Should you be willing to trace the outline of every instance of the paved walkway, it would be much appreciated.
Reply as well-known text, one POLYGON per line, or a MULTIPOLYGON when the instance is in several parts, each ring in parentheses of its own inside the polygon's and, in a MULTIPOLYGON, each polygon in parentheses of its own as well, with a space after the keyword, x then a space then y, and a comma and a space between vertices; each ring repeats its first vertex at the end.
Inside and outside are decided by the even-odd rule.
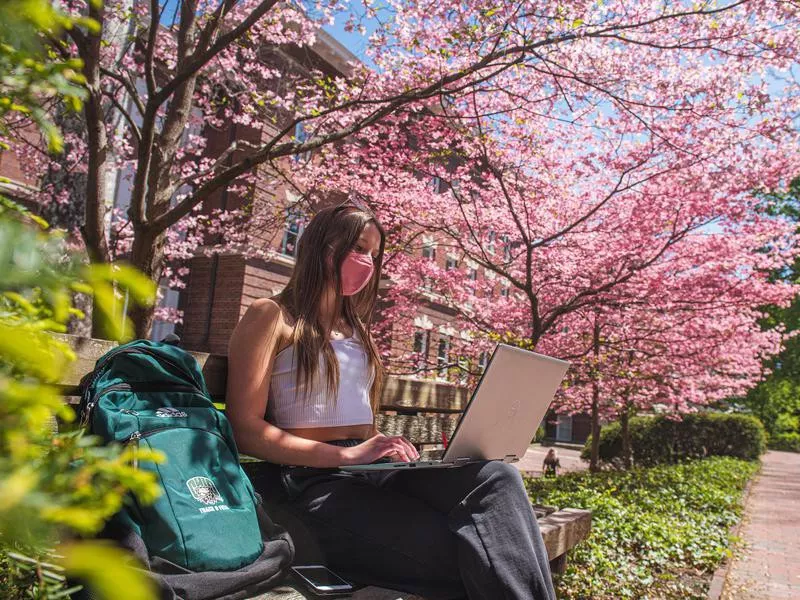
POLYGON ((723 600, 800 600, 800 453, 770 451, 763 458, 762 472, 755 481, 747 503, 743 525, 739 533, 747 547, 732 563, 722 595, 723 600))
MULTIPOLYGON (((514 464, 519 470, 527 474, 538 476, 542 475, 542 462, 550 447, 544 447, 539 444, 534 444, 529 447, 524 457, 514 464)), ((588 462, 585 462, 580 459, 580 451, 561 447, 555 447, 560 461, 561 469, 560 473, 570 471, 583 470, 588 469, 588 462)))

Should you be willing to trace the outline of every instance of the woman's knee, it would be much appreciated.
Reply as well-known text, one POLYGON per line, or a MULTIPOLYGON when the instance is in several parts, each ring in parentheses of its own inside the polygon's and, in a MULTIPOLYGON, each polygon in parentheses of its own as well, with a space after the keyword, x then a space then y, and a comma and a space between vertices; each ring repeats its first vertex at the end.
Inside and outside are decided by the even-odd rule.
POLYGON ((523 480, 518 470, 511 464, 496 460, 484 463, 480 468, 477 474, 477 480, 480 482, 490 482, 496 485, 515 487, 524 489, 523 480))

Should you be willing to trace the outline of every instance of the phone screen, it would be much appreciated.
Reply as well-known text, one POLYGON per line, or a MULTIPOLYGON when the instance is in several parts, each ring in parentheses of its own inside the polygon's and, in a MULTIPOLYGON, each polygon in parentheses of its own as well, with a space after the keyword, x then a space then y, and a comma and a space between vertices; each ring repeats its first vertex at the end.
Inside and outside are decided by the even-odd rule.
POLYGON ((321 566, 298 566, 291 569, 305 579, 314 587, 326 587, 328 588, 332 586, 341 589, 342 586, 349 588, 352 587, 350 583, 340 577, 325 567, 321 566))

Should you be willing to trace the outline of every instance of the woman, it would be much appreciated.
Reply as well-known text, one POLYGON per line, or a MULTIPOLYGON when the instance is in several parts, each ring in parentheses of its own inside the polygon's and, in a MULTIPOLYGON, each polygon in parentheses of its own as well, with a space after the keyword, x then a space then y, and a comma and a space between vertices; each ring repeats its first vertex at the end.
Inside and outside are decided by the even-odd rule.
POLYGON ((254 301, 234 331, 229 348, 227 409, 240 451, 282 466, 265 488, 278 488, 282 498, 316 535, 331 568, 356 582, 404 590, 431 599, 467 598, 554 599, 546 551, 519 473, 512 466, 493 460, 450 469, 354 474, 337 471, 337 466, 386 460, 413 461, 419 457, 414 447, 401 436, 384 436, 373 427, 382 384, 382 367, 369 329, 378 290, 385 240, 384 232, 372 213, 348 204, 320 210, 307 226, 299 242, 296 267, 284 291, 273 298, 254 301))

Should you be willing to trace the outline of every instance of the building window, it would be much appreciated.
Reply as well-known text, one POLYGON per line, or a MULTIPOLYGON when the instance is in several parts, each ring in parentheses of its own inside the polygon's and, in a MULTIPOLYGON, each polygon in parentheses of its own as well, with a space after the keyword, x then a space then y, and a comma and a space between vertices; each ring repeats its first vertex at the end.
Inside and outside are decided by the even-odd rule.
POLYGON ((433 193, 437 194, 441 194, 445 191, 446 185, 444 181, 440 177, 436 176, 432 178, 432 187, 433 193))
POLYGON ((493 230, 489 230, 487 234, 486 249, 487 253, 494 254, 496 246, 495 244, 496 240, 496 232, 493 230))
MULTIPOLYGON (((309 139, 309 135, 305 127, 303 122, 301 122, 296 124, 294 134, 294 138, 296 142, 303 143, 309 139)), ((311 156, 311 151, 306 151, 306 152, 295 154, 293 158, 298 162, 307 162, 311 156)))
POLYGON ((280 250, 281 254, 294 258, 297 254, 297 244, 303 232, 305 223, 305 219, 301 211, 294 207, 287 209, 287 213, 283 236, 280 250))
POLYGON ((449 336, 441 336, 439 340, 437 355, 438 376, 444 380, 447 376, 447 366, 449 363, 450 341, 449 336))
POLYGON ((488 352, 485 351, 480 353, 478 361, 478 368, 480 373, 484 372, 488 364, 488 352))
POLYGON ((511 246, 508 235, 503 235, 502 238, 503 246, 504 262, 511 262, 511 246))
POLYGON ((436 254, 436 249, 434 243, 427 243, 422 249, 422 257, 431 260, 435 260, 436 254))
POLYGON ((503 297, 508 298, 509 296, 510 290, 509 286, 505 285, 502 285, 500 289, 500 296, 503 297))
POLYGON ((426 330, 417 330, 414 335, 413 350, 417 356, 416 369, 421 370, 426 366, 427 362, 428 351, 430 335, 430 331, 426 330))
POLYGON ((476 268, 469 268, 467 274, 468 281, 467 285, 467 289, 469 290, 471 294, 475 294, 477 285, 477 277, 478 273, 476 268))
POLYGON ((557 418, 556 433, 556 440, 559 441, 572 442, 572 416, 559 414, 557 418))
POLYGON ((446 272, 452 269, 456 269, 458 266, 458 260, 454 258, 450 257, 448 257, 446 261, 445 268, 446 272))
POLYGON ((459 372, 458 381, 460 385, 466 385, 469 372, 469 362, 466 356, 460 356, 458 359, 459 372))

